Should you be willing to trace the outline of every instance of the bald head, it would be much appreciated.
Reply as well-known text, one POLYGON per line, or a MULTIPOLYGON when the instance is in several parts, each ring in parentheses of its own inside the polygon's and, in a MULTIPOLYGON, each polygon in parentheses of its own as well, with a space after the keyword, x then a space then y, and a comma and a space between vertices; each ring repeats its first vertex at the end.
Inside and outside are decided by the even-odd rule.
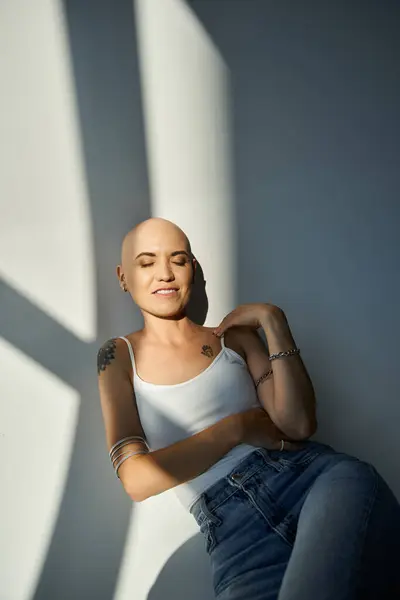
POLYGON ((163 218, 153 217, 140 223, 128 232, 123 239, 121 253, 121 262, 123 266, 126 262, 136 258, 136 256, 142 252, 153 252, 169 241, 173 243, 181 246, 175 250, 185 250, 191 257, 191 250, 190 243, 185 233, 174 223, 163 218))
POLYGON ((159 218, 151 218, 139 224, 126 234, 123 240, 121 254, 121 263, 116 269, 121 288, 125 291, 129 291, 135 303, 147 317, 151 315, 163 318, 174 318, 178 315, 184 315, 190 296, 196 269, 196 261, 192 255, 189 241, 185 233, 175 224, 165 219, 159 218), (159 295, 159 289, 169 289, 168 295, 159 295))

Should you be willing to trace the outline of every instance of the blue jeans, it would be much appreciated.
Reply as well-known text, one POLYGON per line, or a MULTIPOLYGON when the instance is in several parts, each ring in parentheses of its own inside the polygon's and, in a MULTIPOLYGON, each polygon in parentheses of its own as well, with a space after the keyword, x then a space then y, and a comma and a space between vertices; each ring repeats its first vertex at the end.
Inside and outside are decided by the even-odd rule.
POLYGON ((229 475, 219 480, 198 498, 191 510, 205 538, 206 549, 210 557, 216 598, 222 600, 392 600, 400 597, 400 506, 387 484, 370 464, 334 450, 329 446, 311 440, 302 449, 294 451, 270 451, 258 448, 243 459, 229 475))

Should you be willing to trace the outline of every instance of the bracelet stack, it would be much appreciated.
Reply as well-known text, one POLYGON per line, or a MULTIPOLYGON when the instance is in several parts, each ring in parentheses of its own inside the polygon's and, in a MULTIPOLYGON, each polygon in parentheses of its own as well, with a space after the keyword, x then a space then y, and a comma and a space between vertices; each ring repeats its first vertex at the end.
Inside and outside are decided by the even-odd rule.
MULTIPOLYGON (((280 352, 276 354, 273 354, 269 356, 269 361, 270 361, 286 357, 292 355, 298 354, 300 353, 300 349, 299 348, 295 348, 284 352, 280 352)), ((269 378, 273 371, 271 369, 264 374, 255 382, 255 386, 256 388, 263 382, 267 379, 269 378)))
POLYGON ((119 479, 118 470, 122 463, 127 459, 132 456, 140 454, 147 454, 150 450, 148 445, 145 439, 141 436, 130 436, 120 440, 113 445, 109 452, 109 455, 116 475, 119 479), (123 447, 134 442, 143 444, 147 448, 142 450, 131 451, 127 450, 119 454, 118 453, 123 447))

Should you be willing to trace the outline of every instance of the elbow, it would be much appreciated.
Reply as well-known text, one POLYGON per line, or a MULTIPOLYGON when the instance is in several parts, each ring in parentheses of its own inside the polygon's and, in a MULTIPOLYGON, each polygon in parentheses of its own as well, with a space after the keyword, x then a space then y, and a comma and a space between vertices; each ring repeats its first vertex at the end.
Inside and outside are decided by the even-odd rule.
POLYGON ((303 423, 299 427, 297 440, 306 440, 313 436, 316 432, 318 427, 317 419, 315 415, 312 415, 305 419, 303 423))
POLYGON ((152 461, 147 461, 148 455, 140 456, 132 460, 124 488, 126 492, 133 502, 137 503, 141 503, 148 499, 165 491, 171 487, 170 485, 165 485, 165 478, 161 477, 159 471, 152 468, 152 461))
POLYGON ((129 496, 134 503, 140 503, 144 501, 150 497, 151 496, 146 495, 142 490, 129 490, 131 491, 127 492, 129 496))
POLYGON ((294 422, 290 424, 284 421, 280 422, 277 422, 278 427, 293 441, 304 441, 313 436, 317 430, 317 420, 315 416, 306 416, 302 419, 299 419, 294 422))
POLYGON ((149 498, 153 495, 150 491, 146 485, 142 485, 139 480, 135 477, 135 483, 131 483, 125 486, 125 491, 134 503, 139 503, 143 502, 149 498))
POLYGON ((147 460, 147 455, 139 455, 134 457, 129 461, 123 474, 124 480, 122 481, 125 491, 132 501, 136 503, 141 503, 153 495, 151 481, 152 481, 151 472, 149 472, 149 464, 147 460))
POLYGON ((135 477, 129 484, 124 487, 126 492, 133 502, 138 503, 142 503, 153 495, 150 490, 148 485, 146 486, 141 478, 135 477))
POLYGON ((296 439, 299 441, 304 441, 312 437, 316 433, 318 426, 316 411, 315 395, 312 402, 308 401, 304 403, 304 407, 303 414, 296 425, 297 433, 296 439))
POLYGON ((317 418, 313 415, 311 416, 305 416, 302 418, 298 418, 290 421, 286 418, 278 419, 277 417, 274 421, 277 427, 290 439, 294 441, 304 441, 313 436, 317 430, 317 418))
POLYGON ((138 476, 138 473, 132 473, 133 468, 122 481, 125 492, 134 503, 140 503, 147 499, 152 495, 149 491, 148 486, 143 484, 143 477, 138 476))

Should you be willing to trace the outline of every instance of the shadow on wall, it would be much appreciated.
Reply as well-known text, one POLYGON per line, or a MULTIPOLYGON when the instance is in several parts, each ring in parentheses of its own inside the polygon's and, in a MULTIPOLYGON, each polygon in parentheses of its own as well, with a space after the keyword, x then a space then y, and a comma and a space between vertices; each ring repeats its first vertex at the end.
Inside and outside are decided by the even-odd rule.
POLYGON ((99 600, 109 600, 114 597, 132 516, 132 504, 113 474, 105 447, 102 418, 96 382, 96 356, 98 347, 106 338, 137 328, 140 324, 140 314, 120 291, 115 274, 115 265, 119 262, 120 244, 126 231, 136 223, 150 216, 147 170, 141 107, 141 96, 132 5, 130 0, 117 2, 89 0, 83 9, 79 0, 65 0, 64 5, 68 30, 87 184, 89 192, 96 261, 98 324, 98 338, 95 343, 83 345, 49 319, 37 314, 25 299, 8 290, 10 314, 5 337, 78 390, 81 401, 73 451, 64 492, 52 538, 34 596, 35 600, 95 598, 99 600), (24 318, 15 323, 17 307, 24 318))
MULTIPOLYGON (((85 343, 5 282, 0 281, 1 304, 0 325, 2 336, 13 346, 78 392, 81 399, 71 455, 62 496, 55 514, 46 556, 40 564, 31 597, 35 600, 95 598, 99 600, 109 600, 115 596, 128 535, 136 511, 113 473, 105 446, 104 431, 96 381, 96 356, 99 346, 110 337, 138 329, 141 324, 140 314, 130 299, 120 292, 115 273, 115 266, 119 260, 121 240, 128 229, 150 216, 150 208, 141 103, 140 79, 138 70, 134 20, 131 0, 123 0, 117 4, 107 0, 86 2, 84 12, 78 0, 65 0, 64 8, 68 30, 86 180, 91 213, 97 286, 98 338, 94 343, 85 343)), ((189 316, 198 323, 204 323, 208 306, 202 267, 198 265, 189 316)), ((194 556, 195 548, 191 545, 193 565, 201 566, 201 555, 194 556)))
MULTIPOLYGON (((130 299, 120 292, 115 273, 115 266, 119 260, 121 240, 129 228, 150 216, 150 208, 141 103, 140 79, 138 70, 134 20, 131 0, 123 0, 116 4, 107 0, 86 2, 84 12, 78 0, 65 0, 64 5, 72 63, 85 172, 92 224, 97 287, 98 337, 94 343, 86 343, 5 282, 0 280, 0 331, 5 340, 50 373, 78 392, 81 401, 75 430, 72 435, 73 445, 62 495, 51 521, 50 536, 43 561, 37 560, 37 576, 33 578, 32 600, 95 598, 99 600, 109 600, 115 596, 129 530, 135 513, 133 505, 113 473, 105 446, 104 431, 96 381, 96 356, 99 346, 110 337, 138 329, 141 324, 140 314, 130 299)), ((208 309, 203 270, 198 263, 189 316, 197 323, 204 323, 208 309)), ((201 553, 207 558, 200 544, 190 546, 190 555, 197 569, 203 568, 201 553)), ((48 275, 55 283, 62 274, 55 270, 48 275)), ((73 243, 73 231, 67 243, 73 243)))
POLYGON ((194 322, 198 324, 203 325, 206 319, 208 311, 208 300, 206 290, 206 282, 204 278, 203 270, 196 258, 197 266, 191 296, 187 312, 189 318, 194 322))
POLYGON ((205 554, 204 543, 204 538, 200 533, 191 538, 176 551, 165 564, 156 581, 152 587, 147 597, 147 600, 159 600, 185 598, 190 598, 190 600, 202 600, 214 598, 210 566, 206 560, 198 560, 205 554))
POLYGON ((400 418, 398 359, 400 279, 399 202, 400 79, 398 75, 400 3, 396 2, 264 2, 260 0, 229 3, 229 17, 224 3, 190 0, 190 4, 226 61, 234 81, 234 145, 237 234, 237 302, 269 301, 283 307, 316 387, 319 416, 318 439, 373 463, 400 497, 400 438, 397 431, 400 418))

